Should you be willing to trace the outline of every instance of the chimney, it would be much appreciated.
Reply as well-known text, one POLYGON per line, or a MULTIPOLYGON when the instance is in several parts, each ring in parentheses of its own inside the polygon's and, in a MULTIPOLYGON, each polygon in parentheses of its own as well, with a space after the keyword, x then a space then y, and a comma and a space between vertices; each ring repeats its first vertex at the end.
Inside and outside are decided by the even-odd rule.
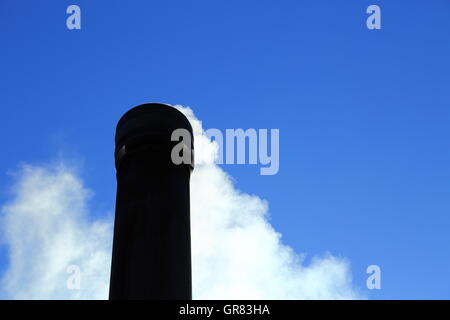
POLYGON ((109 299, 113 300, 120 299, 179 299, 188 300, 192 298, 191 271, 190 218, 190 194, 189 187, 190 175, 193 168, 193 139, 192 128, 187 118, 180 112, 171 106, 155 103, 150 103, 135 107, 124 114, 117 124, 115 140, 115 159, 117 187, 113 248, 109 299), (191 164, 173 164, 171 157, 171 150, 179 141, 171 141, 172 131, 182 128, 187 130, 191 136, 191 149, 183 150, 191 152, 191 164))

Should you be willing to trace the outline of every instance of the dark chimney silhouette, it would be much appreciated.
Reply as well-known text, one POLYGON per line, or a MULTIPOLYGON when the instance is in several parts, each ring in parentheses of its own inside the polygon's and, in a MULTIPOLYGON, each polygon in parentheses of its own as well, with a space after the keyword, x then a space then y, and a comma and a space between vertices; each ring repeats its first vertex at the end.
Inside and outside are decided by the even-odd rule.
POLYGON ((189 131, 193 149, 193 139, 192 128, 187 118, 175 108, 163 104, 151 103, 138 106, 125 113, 117 124, 115 140, 115 161, 117 180, 117 190, 110 288, 109 299, 192 299, 191 270, 190 208, 190 196, 189 187, 190 175, 193 168, 193 151, 191 148, 192 164, 174 164, 171 159, 171 150, 179 141, 171 141, 172 132, 180 127, 189 131))

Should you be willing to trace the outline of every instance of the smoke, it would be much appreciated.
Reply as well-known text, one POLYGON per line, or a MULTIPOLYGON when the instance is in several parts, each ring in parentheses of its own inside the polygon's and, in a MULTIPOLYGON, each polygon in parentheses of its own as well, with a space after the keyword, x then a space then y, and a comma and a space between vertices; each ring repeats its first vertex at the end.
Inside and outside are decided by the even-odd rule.
POLYGON ((8 246, 9 264, 0 284, 2 298, 11 299, 81 299, 86 298, 97 299, 106 298, 109 285, 109 270, 112 236, 111 219, 94 221, 90 221, 87 203, 90 194, 74 171, 60 164, 47 168, 22 165, 16 177, 17 182, 12 189, 14 197, 10 202, 2 207, 1 225, 3 240, 8 246), (73 275, 68 273, 72 265, 77 266, 81 272, 80 283, 80 290, 69 290, 67 284, 73 275))
MULTIPOLYGON (((361 297, 352 285, 349 262, 328 254, 319 258, 314 258, 310 264, 304 266, 303 257, 281 242, 281 235, 275 231, 268 221, 268 204, 258 197, 239 192, 234 186, 229 176, 214 163, 219 147, 206 137, 200 121, 196 119, 191 109, 177 106, 190 120, 194 130, 196 165, 191 181, 191 213, 193 280, 193 295, 195 299, 356 299, 361 297)), ((2 206, 1 233, 8 250, 8 266, 1 279, 0 297, 10 299, 105 299, 108 295, 112 234, 112 215, 107 213, 104 220, 92 221, 89 213, 88 202, 91 196, 76 172, 63 164, 41 167, 26 165, 20 167, 10 200, 2 206), (80 271, 80 288, 69 290, 68 283, 75 275, 67 273, 73 265, 78 266, 80 271)))

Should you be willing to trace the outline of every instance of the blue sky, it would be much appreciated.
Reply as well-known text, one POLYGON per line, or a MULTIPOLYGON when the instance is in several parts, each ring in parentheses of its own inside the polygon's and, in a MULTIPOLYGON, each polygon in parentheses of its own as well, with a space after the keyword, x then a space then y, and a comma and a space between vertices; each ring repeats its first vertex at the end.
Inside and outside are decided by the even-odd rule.
MULTIPOLYGON (((206 128, 280 128, 280 172, 273 176, 259 176, 259 165, 222 165, 234 179, 238 189, 269 201, 272 224, 289 246, 310 256, 327 252, 350 259, 355 284, 371 299, 450 299, 450 233, 450 200, 449 108, 450 62, 450 1, 415 1, 132 1, 27 1, 3 0, 0 4, 0 78, 2 154, 0 158, 0 202, 6 202, 11 179, 7 173, 22 162, 38 164, 62 158, 82 164, 82 176, 87 186, 95 192, 92 204, 94 214, 115 209, 115 176, 113 156, 115 123, 126 110, 141 103, 153 101, 190 106, 206 128), (382 290, 365 290, 366 268, 374 263, 382 269, 382 290), (82 14, 82 29, 70 31, 66 28, 66 7, 71 4, 80 5, 82 14), (368 30, 366 26, 366 8, 372 4, 380 5, 382 14, 382 30, 368 30)), ((0 250, 0 271, 7 267, 7 247, 0 250)))

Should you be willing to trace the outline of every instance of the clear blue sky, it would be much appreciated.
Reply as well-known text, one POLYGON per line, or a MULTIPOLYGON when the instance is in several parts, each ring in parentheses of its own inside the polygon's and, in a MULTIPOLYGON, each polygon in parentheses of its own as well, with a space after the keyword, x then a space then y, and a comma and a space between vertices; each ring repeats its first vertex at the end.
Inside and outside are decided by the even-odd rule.
MULTIPOLYGON (((44 163, 61 156, 83 162, 82 174, 88 188, 95 190, 94 211, 114 210, 115 176, 113 154, 115 125, 119 117, 132 106, 152 101, 191 106, 205 128, 280 128, 280 172, 273 176, 259 176, 259 166, 223 166, 235 179, 239 189, 269 200, 272 223, 288 245, 310 256, 328 251, 351 260, 355 283, 372 299, 450 298, 450 148, 450 4, 449 0, 411 1, 211 1, 49 1, 1 0, 0 5, 0 86, 2 153, 0 160, 0 202, 5 202, 11 180, 7 173, 21 162, 44 163), (382 290, 365 290, 366 269, 372 263, 382 268, 382 290), (82 30, 70 31, 66 28, 66 7, 71 4, 80 5, 82 12, 82 30), (372 4, 380 5, 382 12, 382 30, 366 29, 366 8, 372 4)), ((6 266, 6 248, 0 250, 0 271, 6 266)))

